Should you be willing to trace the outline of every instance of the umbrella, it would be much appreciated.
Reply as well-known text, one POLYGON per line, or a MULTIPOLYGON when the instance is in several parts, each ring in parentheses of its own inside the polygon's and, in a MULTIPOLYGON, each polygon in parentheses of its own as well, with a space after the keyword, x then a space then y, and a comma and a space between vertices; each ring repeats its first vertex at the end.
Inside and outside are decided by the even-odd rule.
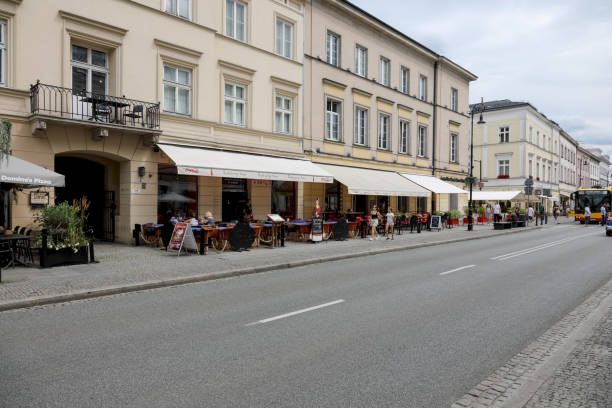
POLYGON ((5 159, 0 161, 0 182, 4 183, 17 184, 32 187, 44 186, 53 187, 65 187, 65 177, 59 174, 45 168, 13 156, 9 156, 5 159))

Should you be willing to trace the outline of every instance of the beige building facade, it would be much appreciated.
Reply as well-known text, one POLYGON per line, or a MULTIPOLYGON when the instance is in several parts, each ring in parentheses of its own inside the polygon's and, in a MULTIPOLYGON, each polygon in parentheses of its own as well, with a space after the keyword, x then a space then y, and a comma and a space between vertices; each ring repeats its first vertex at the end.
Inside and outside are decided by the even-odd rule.
MULTIPOLYGON (((469 172, 469 143, 468 110, 469 83, 477 78, 473 74, 401 33, 348 2, 336 0, 314 0, 306 2, 305 27, 305 99, 304 152, 313 162, 334 166, 428 175, 441 178, 462 187, 469 172)), ((432 194, 432 198, 349 194, 349 187, 341 182, 333 185, 311 185, 311 190, 305 193, 305 206, 311 205, 315 198, 324 196, 327 209, 367 211, 373 204, 390 205, 398 212, 435 211, 462 208, 467 200, 465 194, 451 198, 451 194, 432 194)))
MULTIPOLYGON (((232 208, 251 200, 255 219, 262 219, 273 210, 299 217, 304 176, 293 178, 290 169, 278 177, 261 169, 262 174, 246 171, 242 179, 232 168, 201 169, 192 163, 177 163, 163 149, 168 146, 242 154, 231 160, 236 164, 272 157, 302 159, 303 99, 303 60, 304 4, 298 0, 217 0, 213 1, 139 0, 60 0, 38 1, 0 0, 0 10, 5 54, 0 92, 0 117, 12 123, 12 154, 66 175, 66 189, 57 189, 58 199, 70 199, 85 193, 93 204, 89 221, 106 234, 106 238, 129 243, 135 223, 155 222, 178 209, 183 214, 212 212, 217 220, 237 218, 232 208)), ((38 209, 28 203, 29 190, 23 190, 11 203, 11 225, 32 225, 32 215, 38 209)))

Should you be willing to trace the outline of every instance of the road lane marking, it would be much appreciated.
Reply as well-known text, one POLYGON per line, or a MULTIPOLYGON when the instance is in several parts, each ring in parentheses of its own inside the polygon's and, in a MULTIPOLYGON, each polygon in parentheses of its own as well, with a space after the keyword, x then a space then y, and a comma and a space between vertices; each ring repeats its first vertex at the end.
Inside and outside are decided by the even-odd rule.
POLYGON ((528 248, 500 255, 490 258, 492 260, 499 260, 501 261, 513 258, 519 256, 528 254, 556 246, 592 235, 597 235, 600 233, 590 233, 577 236, 567 238, 538 245, 534 247, 528 248))
POLYGON ((341 299, 319 305, 299 310, 284 314, 264 319, 254 322, 250 323, 245 326, 248 326, 262 324, 289 317, 320 309, 331 306, 339 304, 346 301, 342 299, 341 299))
POLYGON ((440 275, 445 275, 449 274, 466 269, 471 268, 477 266, 475 265, 466 265, 452 270, 440 273, 440 275))

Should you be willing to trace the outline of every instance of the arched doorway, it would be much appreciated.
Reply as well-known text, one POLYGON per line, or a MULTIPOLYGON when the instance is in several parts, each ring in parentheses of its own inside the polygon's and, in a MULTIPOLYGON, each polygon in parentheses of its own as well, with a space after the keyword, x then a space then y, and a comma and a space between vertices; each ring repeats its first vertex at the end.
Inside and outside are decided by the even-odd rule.
POLYGON ((79 157, 65 156, 55 156, 55 171, 65 176, 65 187, 56 189, 56 204, 66 201, 70 203, 86 196, 90 204, 88 212, 88 225, 93 228, 95 236, 100 239, 114 241, 114 191, 105 191, 105 165, 98 162, 79 157))

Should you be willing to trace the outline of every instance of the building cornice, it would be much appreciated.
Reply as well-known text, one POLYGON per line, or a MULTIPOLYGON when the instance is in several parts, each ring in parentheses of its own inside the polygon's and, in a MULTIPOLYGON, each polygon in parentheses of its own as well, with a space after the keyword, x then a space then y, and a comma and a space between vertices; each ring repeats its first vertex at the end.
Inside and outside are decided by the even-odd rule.
POLYGON ((165 41, 158 39, 154 39, 154 43, 158 46, 164 48, 176 51, 183 54, 186 54, 199 59, 203 53, 203 52, 175 44, 169 43, 165 41))
POLYGON ((251 76, 256 72, 256 70, 239 65, 235 64, 231 62, 222 60, 218 60, 218 64, 223 67, 238 71, 251 76))
POLYGON ((98 21, 85 17, 74 14, 63 10, 59 10, 59 15, 64 19, 91 26, 105 30, 119 35, 124 36, 129 30, 122 28, 106 23, 98 21))
POLYGON ((322 81, 324 84, 328 84, 339 88, 346 89, 347 85, 344 84, 330 79, 328 78, 323 78, 322 81))
POLYGON ((299 88, 303 85, 302 84, 297 82, 292 81, 282 78, 275 76, 270 76, 271 81, 285 85, 294 88, 299 88))

